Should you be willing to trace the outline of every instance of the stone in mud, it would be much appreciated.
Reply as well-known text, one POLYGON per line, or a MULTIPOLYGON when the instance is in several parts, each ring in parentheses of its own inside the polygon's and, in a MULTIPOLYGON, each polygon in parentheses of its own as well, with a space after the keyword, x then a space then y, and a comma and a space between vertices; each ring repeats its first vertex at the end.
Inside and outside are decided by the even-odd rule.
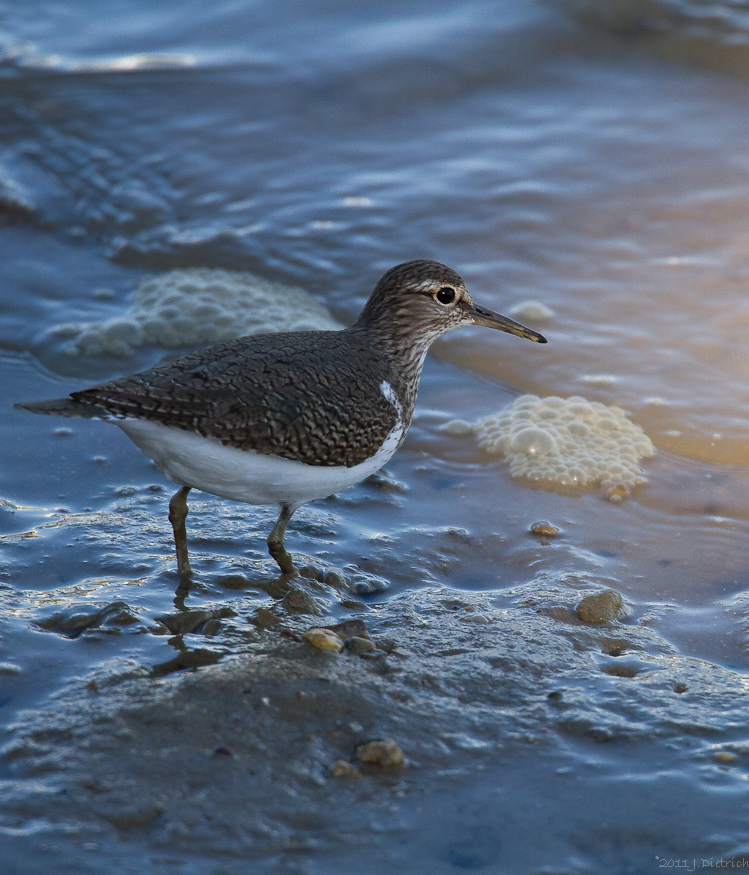
POLYGON ((387 767, 399 767, 405 765, 405 756, 403 750, 390 738, 386 739, 373 741, 357 746, 356 751, 357 758, 363 763, 387 767))
POLYGON ((376 649, 374 642, 370 639, 364 637, 354 636, 345 640, 345 645, 347 650, 354 655, 358 655, 365 652, 372 651, 376 649))
POLYGON ((303 633, 303 639, 318 649, 336 652, 341 652, 343 649, 343 643, 337 634, 329 629, 319 628, 312 628, 303 633))
POLYGON ((598 624, 611 622, 626 615, 621 595, 616 590, 608 589, 603 591, 585 596, 576 607, 576 616, 585 623, 598 624))
POLYGON ((213 651, 203 648, 194 648, 196 649, 182 651, 168 661, 154 665, 151 670, 151 676, 155 678, 163 677, 172 673, 189 669, 193 669, 218 663, 222 659, 222 652, 213 651))
POLYGON ((344 576, 337 571, 331 570, 324 575, 323 581, 329 586, 338 590, 346 590, 346 582, 344 576))
POLYGON ((350 619, 337 624, 325 627, 334 632, 343 640, 356 636, 366 638, 370 638, 364 621, 356 619, 350 619))
POLYGON ((56 613, 46 618, 37 621, 36 625, 45 630, 55 632, 70 638, 76 638, 85 630, 97 627, 116 616, 120 616, 127 607, 126 602, 118 601, 101 607, 95 606, 79 606, 56 613))
POLYGON ((560 528, 547 521, 537 521, 530 526, 529 531, 533 534, 545 537, 557 537, 561 532, 560 528))
POLYGON ((352 764, 345 760, 337 760, 328 767, 331 777, 342 779, 357 779, 362 777, 361 772, 352 764))
POLYGON ((285 610, 291 613, 308 614, 321 614, 320 607, 312 596, 304 590, 293 588, 284 597, 281 604, 285 610))
POLYGON ((735 763, 738 760, 735 754, 729 751, 718 751, 714 756, 715 761, 721 764, 726 765, 735 763))
POLYGON ((364 596, 387 591, 390 587, 389 582, 380 576, 366 572, 358 569, 349 573, 348 590, 355 595, 364 596))
POLYGON ((178 635, 187 634, 203 630, 210 620, 236 616, 235 612, 230 608, 221 608, 214 610, 198 610, 184 611, 173 614, 162 615, 154 618, 173 634, 178 635))
POLYGON ((320 582, 324 581, 325 574, 323 570, 313 565, 309 565, 299 568, 299 575, 302 577, 320 582))
POLYGON ((487 615, 480 613, 470 612, 459 617, 460 621, 464 623, 472 623, 478 625, 488 625, 491 621, 487 615))
POLYGON ((255 617, 255 624, 261 628, 267 628, 281 622, 280 618, 270 610, 263 607, 257 609, 255 617))
POLYGON ((356 595, 364 596, 389 590, 390 583, 380 576, 363 571, 355 566, 347 566, 342 573, 335 570, 328 571, 323 578, 324 583, 335 589, 356 595))

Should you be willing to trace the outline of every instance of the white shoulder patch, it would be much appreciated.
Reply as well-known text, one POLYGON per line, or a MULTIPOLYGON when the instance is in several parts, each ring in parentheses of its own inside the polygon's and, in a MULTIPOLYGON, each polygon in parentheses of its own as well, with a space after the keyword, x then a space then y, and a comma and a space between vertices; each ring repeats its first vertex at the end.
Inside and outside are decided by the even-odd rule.
POLYGON ((402 422, 403 416, 402 407, 396 393, 389 382, 383 380, 380 386, 381 393, 386 400, 395 408, 399 422, 402 422))

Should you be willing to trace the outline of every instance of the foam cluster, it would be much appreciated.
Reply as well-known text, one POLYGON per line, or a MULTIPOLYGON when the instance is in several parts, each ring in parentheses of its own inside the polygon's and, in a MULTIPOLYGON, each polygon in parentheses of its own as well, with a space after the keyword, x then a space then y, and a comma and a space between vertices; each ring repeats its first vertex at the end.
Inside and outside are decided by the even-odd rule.
POLYGON ((473 426, 479 445, 488 452, 504 454, 509 462, 512 476, 569 487, 591 485, 632 487, 647 480, 638 462, 655 455, 655 448, 641 427, 631 422, 622 409, 574 396, 566 399, 555 396, 541 398, 535 395, 522 395, 502 411, 479 419, 473 426))
POLYGON ((509 312, 512 317, 522 321, 537 322, 547 322, 555 316, 554 311, 543 303, 532 300, 527 300, 519 303, 510 308, 509 312))
POLYGON ((137 348, 147 344, 173 348, 210 344, 258 332, 341 328, 325 307, 303 289, 276 283, 250 273, 206 268, 190 268, 175 270, 142 279, 136 288, 129 309, 119 317, 100 322, 70 323, 55 326, 49 334, 66 341, 65 352, 72 356, 128 356, 137 348))

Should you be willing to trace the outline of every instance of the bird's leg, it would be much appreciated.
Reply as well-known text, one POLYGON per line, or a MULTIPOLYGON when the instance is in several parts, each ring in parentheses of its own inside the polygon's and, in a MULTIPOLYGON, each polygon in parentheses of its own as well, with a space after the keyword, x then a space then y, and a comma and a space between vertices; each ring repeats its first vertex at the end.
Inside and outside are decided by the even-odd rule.
POLYGON ((267 542, 270 555, 273 557, 280 567, 283 574, 293 574, 296 570, 291 556, 286 550, 284 544, 284 536, 288 523, 292 517, 293 511, 288 505, 283 505, 279 516, 268 538, 267 542))
POLYGON ((188 580, 193 576, 189 561, 186 533, 185 522, 188 513, 187 496, 190 491, 190 487, 184 486, 171 498, 169 505, 169 520, 173 529, 178 573, 181 579, 188 580))

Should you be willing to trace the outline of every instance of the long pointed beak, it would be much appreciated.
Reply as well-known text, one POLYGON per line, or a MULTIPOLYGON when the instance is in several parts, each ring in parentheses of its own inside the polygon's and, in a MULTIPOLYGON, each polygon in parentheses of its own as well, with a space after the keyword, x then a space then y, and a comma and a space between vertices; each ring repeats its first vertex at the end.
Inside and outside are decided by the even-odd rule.
POLYGON ((539 343, 547 343, 546 339, 543 335, 489 309, 474 304, 469 313, 473 318, 475 324, 504 331, 539 343))

